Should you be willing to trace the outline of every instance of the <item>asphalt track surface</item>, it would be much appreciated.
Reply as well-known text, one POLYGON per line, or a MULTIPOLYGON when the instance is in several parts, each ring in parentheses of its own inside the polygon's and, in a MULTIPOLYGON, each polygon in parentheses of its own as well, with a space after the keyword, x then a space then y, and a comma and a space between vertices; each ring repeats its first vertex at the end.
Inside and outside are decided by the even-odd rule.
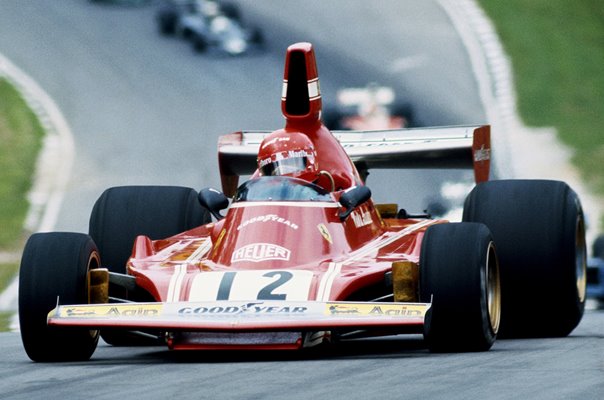
MULTIPOLYGON (((285 46, 297 41, 311 41, 316 46, 323 99, 332 98, 337 88, 377 82, 394 86, 399 95, 412 99, 419 125, 439 125, 485 123, 485 118, 465 51, 443 10, 434 1, 385 2, 342 1, 257 1, 246 3, 243 15, 264 28, 268 51, 234 59, 217 54, 196 55, 185 41, 159 37, 153 19, 154 7, 125 8, 79 0, 45 1, 1 0, 0 5, 0 51, 33 78, 54 98, 71 126, 76 146, 76 160, 55 229, 85 232, 91 206, 106 187, 129 184, 174 184, 195 187, 218 186, 215 146, 217 136, 241 129, 277 129, 283 125, 279 104, 285 46)), ((604 391, 604 313, 590 310, 569 338, 498 341, 490 352, 473 354, 429 354, 418 336, 348 342, 320 351, 297 353, 171 353, 161 347, 115 348, 101 344, 89 363, 37 364, 30 362, 22 348, 18 333, 0 333, 0 397, 4 399, 57 398, 236 398, 255 399, 276 398, 305 399, 316 397, 357 399, 380 398, 466 398, 599 399, 604 391)), ((368 180, 378 202, 393 196, 412 211, 424 207, 431 193, 444 180, 465 175, 457 172, 451 174, 415 173, 374 174, 368 180)))

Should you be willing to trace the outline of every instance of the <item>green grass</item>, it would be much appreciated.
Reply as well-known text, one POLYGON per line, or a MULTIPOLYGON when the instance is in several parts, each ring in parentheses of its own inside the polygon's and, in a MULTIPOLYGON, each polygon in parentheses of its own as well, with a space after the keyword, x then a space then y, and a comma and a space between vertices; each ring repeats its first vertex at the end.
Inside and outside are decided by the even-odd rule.
MULTIPOLYGON (((0 79, 0 228, 0 252, 19 253, 26 235, 23 229, 24 222, 29 208, 27 194, 31 186, 31 178, 34 172, 37 155, 40 149, 44 132, 38 120, 15 89, 6 80, 0 79)), ((0 292, 3 291, 17 273, 18 267, 16 263, 0 264, 0 292)), ((0 317, 0 330, 5 330, 8 319, 3 313, 0 317)))
MULTIPOLYGON (((17 274, 19 266, 17 263, 9 263, 7 264, 0 264, 0 292, 2 292, 5 288, 12 280, 17 274)), ((13 313, 14 312, 0 312, 0 332, 8 331, 13 313)))
POLYGON ((31 178, 34 172, 37 155, 40 148, 44 132, 38 120, 15 89, 5 80, 0 79, 0 213, 0 251, 6 251, 18 249, 23 240, 22 229, 29 206, 27 199, 27 194, 31 186, 31 178))
POLYGON ((11 320, 14 314, 13 312, 0 312, 0 332, 6 332, 10 330, 10 326, 11 320))
POLYGON ((530 126, 552 126, 557 128, 559 139, 576 150, 572 161, 581 171, 583 178, 596 194, 604 196, 604 3, 600 0, 510 0, 506 1, 492 0, 478 0, 481 5, 493 21, 506 50, 512 61, 520 114, 525 123, 530 126))

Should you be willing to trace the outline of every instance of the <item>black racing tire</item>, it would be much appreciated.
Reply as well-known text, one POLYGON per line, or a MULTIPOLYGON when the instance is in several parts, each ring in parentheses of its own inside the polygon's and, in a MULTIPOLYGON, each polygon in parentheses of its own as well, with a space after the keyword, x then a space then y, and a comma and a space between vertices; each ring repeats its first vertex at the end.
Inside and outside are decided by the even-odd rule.
POLYGON ((19 318, 21 337, 26 352, 30 359, 37 362, 66 361, 81 361, 90 359, 97 346, 99 335, 99 331, 82 328, 47 326, 47 314, 58 304, 88 304, 87 273, 89 269, 98 268, 100 264, 99 252, 90 236, 79 233, 52 232, 35 234, 30 237, 24 249, 19 272, 19 318))
POLYGON ((251 31, 250 38, 250 42, 254 44, 259 47, 263 47, 266 41, 263 32, 258 28, 253 28, 251 31))
POLYGON ((502 180, 485 182, 476 186, 468 196, 464 204, 463 221, 480 222, 488 226, 496 243, 501 271, 502 299, 502 319, 500 337, 566 337, 579 323, 584 312, 586 292, 586 266, 587 262, 584 217, 580 201, 576 193, 565 182, 540 180, 502 180))
MULTIPOLYGON (((199 204, 196 191, 190 188, 171 186, 125 186, 109 188, 101 195, 93 207, 89 224, 89 233, 97 245, 103 260, 103 266, 111 272, 125 274, 127 262, 130 256, 135 238, 140 235, 145 235, 154 240, 167 238, 207 223, 211 221, 210 213, 199 204)), ((123 331, 104 330, 100 331, 103 340, 112 345, 129 345, 142 344, 140 338, 131 339, 132 335, 123 331)), ((129 298, 125 290, 110 285, 109 292, 110 297, 129 298)))
POLYGON ((420 264, 420 301, 432 303, 425 319, 424 337, 431 352, 460 352, 483 351, 490 349, 496 339, 500 322, 501 301, 498 265, 494 242, 486 225, 475 223, 447 223, 431 226, 426 231, 421 245, 420 264))
POLYGON ((126 273, 126 263, 130 256, 135 238, 140 235, 145 235, 154 240, 166 238, 210 222, 211 218, 209 212, 201 206, 197 198, 197 192, 191 188, 171 186, 125 186, 109 188, 101 195, 93 207, 89 223, 89 233, 97 245, 100 253, 103 258, 103 266, 113 272, 126 273))
POLYGON ((156 17, 160 34, 168 36, 176 34, 176 27, 178 19, 178 14, 176 11, 169 9, 161 9, 156 17))
POLYGON ((195 35, 191 38, 193 49, 198 53, 202 53, 206 52, 208 47, 208 43, 205 37, 201 35, 195 35))

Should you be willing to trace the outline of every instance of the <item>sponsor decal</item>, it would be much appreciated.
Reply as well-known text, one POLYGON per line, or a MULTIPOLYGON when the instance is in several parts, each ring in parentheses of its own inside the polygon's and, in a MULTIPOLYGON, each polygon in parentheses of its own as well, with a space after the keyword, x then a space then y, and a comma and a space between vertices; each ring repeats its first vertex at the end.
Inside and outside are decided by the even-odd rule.
POLYGON ((364 212, 357 211, 353 211, 351 215, 351 217, 356 227, 359 228, 368 225, 372 223, 371 215, 370 215, 369 211, 362 211, 364 212))
POLYGON ((296 150, 290 150, 286 151, 275 153, 268 157, 263 159, 259 159, 258 164, 260 169, 261 168, 273 162, 296 158, 310 158, 314 157, 314 153, 303 150, 294 151, 296 150))
POLYGON ((381 316, 404 317, 424 317, 425 313, 428 308, 426 305, 406 304, 395 304, 391 305, 387 304, 372 304, 370 303, 364 304, 328 303, 325 313, 332 316, 336 315, 340 316, 344 315, 357 316, 381 316))
POLYGON ((335 305, 330 305, 329 310, 329 311, 331 315, 344 314, 359 314, 359 312, 358 307, 354 306, 342 305, 333 304, 335 305))
POLYGON ((264 243, 253 243, 242 247, 234 251, 231 258, 231 263, 246 261, 257 262, 273 260, 280 260, 287 261, 290 259, 291 251, 283 247, 274 244, 264 243))
POLYGON ((270 157, 260 160, 259 161, 259 168, 261 168, 273 162, 272 157, 270 157))
POLYGON ((292 150, 289 150, 287 154, 289 156, 286 158, 300 158, 311 157, 314 155, 311 153, 309 153, 304 150, 300 150, 296 151, 292 150))
POLYGON ((331 236, 326 226, 322 223, 318 225, 317 226, 317 227, 319 230, 324 239, 330 243, 331 244, 333 244, 333 241, 331 236))
POLYGON ((269 214, 267 215, 263 215, 252 218, 241 223, 237 228, 238 231, 247 226, 254 223, 275 222, 289 227, 296 230, 300 227, 296 224, 275 214, 269 214))
POLYGON ((60 311, 61 317, 98 317, 125 316, 129 317, 136 316, 142 316, 146 317, 153 316, 160 316, 162 309, 162 304, 156 305, 138 305, 134 306, 130 305, 119 305, 89 306, 61 307, 60 311))
POLYGON ((65 316, 68 317, 78 317, 93 316, 97 315, 95 311, 93 310, 84 309, 78 308, 67 308, 65 311, 65 316))
POLYGON ((372 306, 370 312, 369 310, 369 315, 376 315, 399 316, 420 317, 424 316, 424 311, 425 307, 401 306, 372 306))
POLYGON ((474 161, 477 162, 490 160, 490 151, 492 151, 488 148, 485 149, 485 147, 483 144, 480 149, 476 150, 474 153, 474 161))
POLYGON ((239 315, 243 314, 256 315, 277 314, 281 315, 286 314, 296 314, 298 315, 307 313, 307 307, 301 306, 282 306, 266 305, 262 302, 250 302, 238 305, 232 304, 223 306, 215 305, 187 307, 183 307, 178 310, 178 315, 185 316, 213 315, 222 316, 239 315))

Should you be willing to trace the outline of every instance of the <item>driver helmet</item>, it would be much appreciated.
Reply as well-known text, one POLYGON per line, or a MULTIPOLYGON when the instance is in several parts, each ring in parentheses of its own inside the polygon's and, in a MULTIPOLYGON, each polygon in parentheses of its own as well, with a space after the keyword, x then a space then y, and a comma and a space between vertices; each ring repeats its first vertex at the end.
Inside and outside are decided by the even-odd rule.
POLYGON ((298 132, 288 132, 280 130, 272 133, 265 137, 260 146, 257 162, 260 176, 287 176, 306 180, 310 182, 314 181, 317 177, 319 169, 317 163, 316 151, 312 142, 305 134, 298 132))

